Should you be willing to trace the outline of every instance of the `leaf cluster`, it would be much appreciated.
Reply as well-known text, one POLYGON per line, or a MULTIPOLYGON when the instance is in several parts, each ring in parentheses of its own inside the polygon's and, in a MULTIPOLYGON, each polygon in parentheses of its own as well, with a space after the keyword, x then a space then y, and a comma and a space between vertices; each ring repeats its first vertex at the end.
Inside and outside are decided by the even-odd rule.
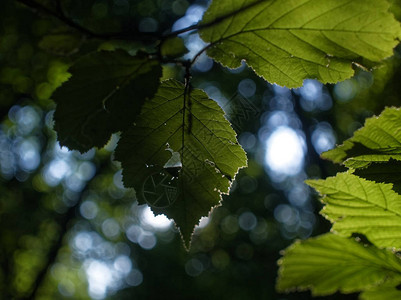
POLYGON ((401 225, 401 199, 399 181, 400 117, 400 108, 386 108, 380 116, 368 119, 363 127, 355 132, 354 136, 333 150, 323 153, 322 157, 342 164, 348 168, 347 172, 339 173, 334 177, 330 177, 324 180, 308 180, 307 183, 322 195, 321 202, 325 205, 321 212, 333 225, 331 233, 294 244, 286 250, 284 256, 280 261, 280 273, 277 288, 282 291, 289 290, 296 287, 300 289, 311 289, 314 295, 326 295, 339 291, 343 293, 362 292, 361 299, 388 299, 392 297, 399 298, 401 294, 397 287, 401 282, 401 261, 397 252, 401 249, 399 229, 401 225))
MULTIPOLYGON (((220 203, 222 193, 228 193, 230 185, 239 169, 246 166, 246 155, 237 142, 234 131, 224 117, 224 112, 204 94, 191 86, 191 67, 204 52, 216 61, 230 68, 237 68, 243 60, 260 76, 270 82, 289 87, 300 87, 305 78, 314 78, 326 83, 334 83, 351 77, 354 73, 354 66, 371 66, 390 56, 401 32, 398 24, 388 10, 387 1, 322 1, 262 1, 246 0, 233 3, 228 1, 213 1, 200 23, 178 31, 161 34, 138 35, 136 42, 151 41, 152 47, 109 51, 96 51, 78 58, 69 71, 72 77, 54 92, 53 98, 57 104, 55 115, 55 127, 60 143, 72 150, 87 151, 93 147, 103 147, 113 133, 122 132, 122 137, 117 147, 116 158, 122 163, 125 186, 135 188, 138 202, 150 204, 155 214, 163 213, 174 219, 187 245, 194 227, 202 216, 206 216, 210 209, 220 203), (189 60, 181 58, 187 50, 179 34, 196 30, 202 39, 208 44, 189 60), (160 82, 164 63, 173 63, 185 69, 185 85, 174 81, 160 82), (168 168, 169 162, 174 156, 176 165, 168 168)), ((51 44, 63 45, 58 38, 49 37, 40 44, 47 47, 51 44)), ((88 37, 101 38, 107 36, 88 30, 82 30, 88 37)), ((59 10, 55 16, 62 21, 66 21, 66 16, 59 10)), ((127 36, 109 35, 111 39, 127 39, 127 36)), ((75 29, 82 29, 79 24, 65 22, 75 29)))
MULTIPOLYGON (((84 153, 95 147, 101 148, 110 143, 112 135, 120 137, 114 158, 121 163, 124 185, 134 189, 138 203, 149 205, 155 214, 164 214, 174 220, 188 250, 194 228, 200 219, 221 203, 223 194, 228 194, 239 170, 247 166, 247 158, 223 109, 203 91, 193 87, 193 66, 204 53, 224 67, 237 68, 244 62, 259 76, 268 82, 291 88, 300 87, 305 79, 312 78, 324 83, 335 83, 351 78, 357 69, 369 70, 390 57, 401 36, 400 25, 389 11, 390 4, 385 0, 272 0, 212 1, 200 22, 177 31, 171 29, 171 21, 166 31, 124 30, 111 19, 94 12, 94 20, 78 22, 79 12, 74 1, 19 0, 6 3, 16 11, 25 7, 51 18, 30 43, 37 45, 13 52, 17 44, 12 28, 1 33, 0 61, 13 66, 1 69, 0 84, 20 94, 32 94, 40 100, 53 99, 56 104, 54 119, 58 142, 69 149, 84 153), (34 65, 28 73, 18 65, 12 65, 17 56, 25 63, 45 52, 64 58, 49 63, 52 67, 45 78, 35 78, 34 65), (193 55, 189 55, 184 34, 198 34, 206 45, 193 55), (176 81, 162 71, 172 65, 182 70, 183 77, 176 81), (112 28, 111 32, 93 29, 112 28)), ((326 180, 312 180, 307 182, 324 196, 321 200, 325 206, 321 212, 333 224, 332 233, 297 243, 288 248, 280 264, 278 290, 309 289, 316 295, 360 292, 363 299, 397 298, 401 295, 397 288, 401 282, 401 262, 397 253, 401 248, 399 229, 401 225, 401 146, 400 109, 388 108, 380 116, 369 119, 363 128, 341 146, 324 154, 323 157, 346 166, 348 171, 326 180)), ((134 6, 139 12, 147 9, 144 1, 134 6)), ((7 96, 3 88, 0 93, 0 100, 7 96)), ((62 245, 63 234, 55 245, 62 245)), ((42 268, 42 276, 46 275, 46 268, 42 268)), ((53 260, 57 255, 58 247, 53 254, 53 260)))

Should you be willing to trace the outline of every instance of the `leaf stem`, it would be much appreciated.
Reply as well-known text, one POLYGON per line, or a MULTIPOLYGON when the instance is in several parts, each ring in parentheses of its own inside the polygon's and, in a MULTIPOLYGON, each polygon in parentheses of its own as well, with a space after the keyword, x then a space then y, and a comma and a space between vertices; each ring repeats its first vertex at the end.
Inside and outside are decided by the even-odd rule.
POLYGON ((192 59, 190 63, 191 65, 192 66, 200 56, 202 54, 208 49, 217 43, 212 43, 210 44, 209 44, 199 51, 192 59))

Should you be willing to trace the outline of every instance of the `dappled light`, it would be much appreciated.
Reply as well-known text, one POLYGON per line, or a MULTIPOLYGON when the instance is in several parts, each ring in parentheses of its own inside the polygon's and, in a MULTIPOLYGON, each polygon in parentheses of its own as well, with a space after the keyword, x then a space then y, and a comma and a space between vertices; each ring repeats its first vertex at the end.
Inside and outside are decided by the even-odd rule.
POLYGON ((357 0, 336 6, 333 1, 318 0, 300 5, 295 1, 159 0, 59 0, 5 0, 0 11, 0 234, 0 299, 112 299, 269 299, 306 300, 315 295, 335 294, 327 299, 355 299, 360 291, 367 300, 380 295, 387 299, 398 299, 401 264, 394 252, 401 249, 398 237, 400 189, 399 175, 400 111, 399 67, 401 63, 399 46, 401 9, 400 3, 386 0, 369 1, 357 0))
POLYGON ((142 208, 141 213, 141 223, 145 225, 146 226, 150 226, 154 228, 156 230, 165 231, 169 229, 172 225, 172 221, 168 219, 165 215, 159 215, 155 216, 153 212, 151 211, 150 207, 147 206, 142 208))
POLYGON ((283 126, 276 129, 266 141, 266 162, 270 170, 274 173, 289 175, 295 175, 302 170, 305 147, 303 139, 293 130, 288 127, 283 126))
POLYGON ((325 122, 320 122, 322 123, 317 124, 313 132, 311 137, 313 145, 317 153, 321 154, 321 153, 331 149, 335 146, 336 140, 335 136, 334 136, 332 128, 329 123, 325 122))
POLYGON ((330 95, 325 87, 319 82, 315 80, 305 80, 303 85, 297 92, 301 95, 300 100, 300 104, 303 110, 310 112, 318 110, 322 111, 326 111, 332 108, 332 100, 330 95))

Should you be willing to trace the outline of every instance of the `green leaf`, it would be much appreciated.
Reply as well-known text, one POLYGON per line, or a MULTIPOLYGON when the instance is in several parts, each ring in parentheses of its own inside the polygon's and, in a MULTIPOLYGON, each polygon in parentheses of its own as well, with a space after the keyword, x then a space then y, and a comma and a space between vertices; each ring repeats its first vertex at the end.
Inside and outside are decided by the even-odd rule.
POLYGON ((277 287, 280 292, 289 291, 297 288, 302 290, 311 289, 313 295, 325 295, 332 294, 338 291, 345 293, 357 292, 389 280, 401 280, 401 261, 396 255, 387 250, 382 250, 372 246, 365 246, 352 239, 346 238, 332 234, 326 234, 316 238, 312 238, 302 242, 298 241, 285 250, 284 256, 279 262, 280 267, 277 287))
POLYGON ((151 100, 146 102, 134 125, 123 133, 116 150, 116 159, 121 161, 123 169, 123 178, 125 186, 134 188, 140 204, 148 203, 155 214, 164 214, 168 217, 174 219, 177 226, 180 230, 187 248, 194 228, 200 218, 207 215, 212 207, 219 205, 222 194, 227 193, 238 170, 247 164, 246 154, 237 141, 236 135, 229 122, 225 119, 223 110, 201 90, 186 90, 184 85, 174 80, 170 80, 162 83, 155 97, 151 100))
POLYGON ((360 233, 365 235, 369 241, 379 247, 393 247, 397 249, 401 249, 401 196, 392 190, 392 185, 372 182, 349 173, 339 173, 334 177, 330 177, 324 180, 308 180, 307 184, 316 189, 320 194, 325 196, 321 200, 325 205, 321 212, 321 214, 328 218, 333 224, 332 230, 344 236, 349 236, 353 233, 360 233))
POLYGON ((154 95, 157 89, 161 75, 161 65, 156 61, 150 60, 144 55, 140 54, 134 57, 121 50, 110 52, 103 51, 92 53, 78 60, 70 69, 71 79, 57 89, 53 97, 57 104, 55 115, 55 126, 60 144, 79 151, 84 152, 94 147, 103 147, 109 139, 112 133, 123 130, 129 126, 139 112, 145 99, 154 95))
POLYGON ((70 55, 76 52, 82 44, 83 40, 82 36, 77 34, 69 33, 54 33, 45 36, 40 40, 38 45, 41 49, 53 54, 60 55, 70 55))
POLYGON ((371 290, 365 291, 361 293, 359 299, 364 300, 380 300, 397 299, 401 299, 401 290, 398 289, 394 286, 383 285, 371 290))
POLYGON ((343 145, 322 154, 323 158, 329 159, 337 163, 343 162, 348 168, 363 168, 368 166, 374 162, 388 162, 390 159, 401 160, 401 122, 399 121, 401 117, 401 110, 397 108, 386 108, 379 117, 373 117, 366 120, 364 127, 356 131, 353 137, 345 141, 343 145))
POLYGON ((184 43, 184 40, 178 37, 175 37, 164 40, 161 46, 161 52, 162 56, 171 57, 178 57, 182 56, 187 53, 188 53, 188 49, 186 47, 184 43))
POLYGON ((315 78, 325 83, 335 83, 351 77, 354 73, 351 63, 365 59, 374 63, 392 55, 401 33, 399 24, 388 11, 389 5, 385 0, 274 0, 244 0, 240 1, 213 1, 202 20, 200 34, 203 40, 210 43, 207 54, 225 66, 232 68, 239 67, 243 59, 254 69, 256 73, 270 82, 289 87, 300 87, 305 78, 315 78))

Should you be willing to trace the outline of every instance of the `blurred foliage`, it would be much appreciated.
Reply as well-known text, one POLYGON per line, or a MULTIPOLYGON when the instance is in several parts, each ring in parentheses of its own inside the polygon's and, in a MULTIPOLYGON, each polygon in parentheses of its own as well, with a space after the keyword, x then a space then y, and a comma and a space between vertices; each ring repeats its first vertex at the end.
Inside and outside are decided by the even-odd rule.
MULTIPOLYGON (((231 70, 213 62, 203 55, 193 69, 193 85, 204 90, 223 107, 249 157, 249 167, 241 171, 237 177, 231 194, 226 196, 222 206, 214 210, 206 224, 197 228, 190 253, 185 251, 176 229, 170 223, 161 228, 150 222, 149 211, 136 203, 134 191, 122 188, 120 166, 113 160, 112 153, 119 136, 114 134, 104 149, 84 153, 70 152, 56 144, 52 118, 55 105, 51 98, 53 91, 68 78, 67 69, 79 56, 97 49, 154 49, 154 41, 147 34, 166 32, 178 21, 192 22, 190 18, 206 8, 207 1, 173 0, 84 0, 39 0, 35 2, 59 14, 60 5, 65 15, 78 26, 68 26, 39 7, 31 9, 17 1, 4 0, 0 13, 0 299, 101 299, 105 297, 112 299, 311 299, 310 293, 278 294, 274 290, 279 252, 297 238, 304 238, 326 232, 330 225, 316 213, 321 207, 303 184, 303 179, 326 177, 342 168, 320 160, 314 137, 319 128, 328 128, 339 143, 360 127, 366 117, 380 112, 385 106, 399 105, 399 53, 371 73, 361 71, 353 78, 341 84, 326 86, 316 84, 321 102, 308 100, 304 89, 289 91, 267 84, 247 67, 231 70), (307 150, 303 169, 299 174, 278 180, 265 164, 266 139, 279 124, 291 126, 304 137, 307 150), (92 36, 77 29, 79 25, 97 34, 92 36), (117 42, 108 38, 114 35, 121 37, 117 42), (127 36, 138 38, 134 43, 127 36), (245 104, 247 113, 243 114, 245 104)), ((167 63, 163 68, 163 78, 183 79, 183 70, 167 63)), ((187 34, 184 39, 190 55, 199 44, 196 35, 187 34)), ((168 56, 186 52, 181 47, 179 52, 166 49, 168 56)), ((340 299, 355 299, 352 293, 340 299)), ((398 2, 394 1, 394 11, 398 12, 398 2)), ((338 299, 338 294, 325 299, 338 299)))

